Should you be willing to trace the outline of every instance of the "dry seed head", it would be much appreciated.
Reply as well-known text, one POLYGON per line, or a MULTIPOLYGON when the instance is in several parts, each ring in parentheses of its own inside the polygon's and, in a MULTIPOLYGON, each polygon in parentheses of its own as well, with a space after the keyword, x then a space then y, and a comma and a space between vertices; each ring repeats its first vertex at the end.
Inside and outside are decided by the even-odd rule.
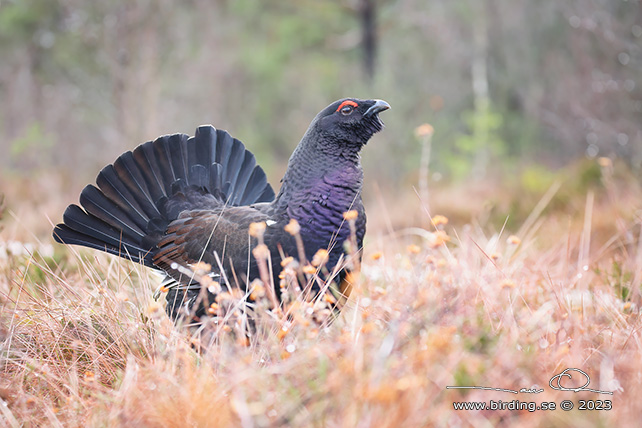
POLYGON ((430 348, 439 349, 443 350, 449 347, 452 343, 453 337, 456 332, 456 327, 443 327, 437 329, 433 334, 429 335, 428 340, 428 344, 430 348))
POLYGON ((334 304, 336 303, 336 299, 331 293, 327 292, 326 292, 323 297, 324 301, 330 304, 334 304))
POLYGON ((515 235, 510 235, 507 239, 507 243, 511 244, 512 245, 518 245, 521 243, 521 239, 515 235))
POLYGON ((512 280, 508 279, 506 279, 501 282, 501 287, 504 289, 511 289, 515 288, 516 284, 512 280))
POLYGON ((257 279, 255 279, 251 284, 251 290, 252 290, 249 297, 253 300, 256 300, 266 295, 266 290, 261 280, 257 279))
POLYGON ((297 220, 293 219, 291 219, 289 223, 284 227, 284 230, 288 233, 293 236, 298 235, 300 231, 300 226, 297 220))
POLYGON ((603 168, 608 168, 612 167, 613 164, 611 159, 607 157, 600 157, 598 160, 598 164, 603 168))
POLYGON ((371 332, 373 331, 375 327, 374 323, 370 322, 367 322, 363 324, 361 328, 361 332, 366 334, 371 332))
POLYGON ((431 220, 433 225, 436 227, 437 227, 448 224, 448 218, 442 215, 435 215, 431 220))
POLYGON ((343 218, 347 221, 356 220, 358 216, 358 212, 355 210, 350 210, 343 213, 343 218))
POLYGON ((233 298, 233 297, 230 293, 226 292, 222 292, 215 297, 215 301, 218 303, 220 303, 227 300, 232 300, 233 298))
POLYGON ((359 272, 351 271, 347 271, 344 278, 345 281, 351 284, 355 284, 359 279, 359 272))
POLYGON ((384 296, 387 294, 387 290, 381 287, 377 286, 378 287, 374 287, 373 292, 373 297, 377 297, 384 296))
POLYGON ((285 258, 281 261, 281 266, 284 267, 285 267, 294 261, 294 258, 290 256, 285 258))
POLYGON ((396 381, 396 389, 399 391, 404 391, 409 390, 418 386, 422 384, 421 383, 416 377, 412 376, 405 376, 396 381))
POLYGON ((264 222, 254 222, 249 225, 249 232, 250 236, 255 237, 255 238, 262 237, 265 231, 266 227, 266 223, 264 222))
POLYGON ((269 255, 269 251, 268 247, 264 244, 260 244, 255 247, 252 251, 253 256, 258 260, 263 260, 267 259, 269 255))
POLYGON ((418 245, 412 244, 407 247, 407 251, 412 254, 418 254, 421 250, 421 249, 418 245))
POLYGON ((194 264, 189 267, 195 272, 210 272, 211 270, 211 265, 207 263, 201 261, 194 264))
POLYGON ((325 265, 329 259, 329 254, 327 250, 323 249, 319 249, 315 254, 313 257, 311 264, 316 267, 323 265, 325 265))
POLYGON ((315 274, 317 271, 318 270, 314 267, 310 265, 307 265, 302 268, 302 269, 304 273, 309 274, 315 274))
POLYGON ((318 323, 320 324, 327 321, 332 314, 332 311, 328 309, 318 309, 320 310, 315 310, 312 315, 313 315, 313 320, 318 323))
POLYGON ((431 243, 431 247, 434 248, 441 246, 450 241, 450 237, 443 231, 439 230, 433 234, 433 242, 431 243))
POLYGON ((209 288, 210 285, 214 282, 212 278, 210 276, 206 275, 202 275, 199 279, 199 283, 204 287, 209 288))
POLYGON ((297 273, 296 272, 294 269, 288 267, 283 270, 282 271, 279 276, 281 280, 287 277, 296 278, 297 273), (281 273, 283 276, 283 278, 281 278, 281 273))
POLYGON ((415 135, 418 137, 424 137, 431 136, 434 132, 434 127, 427 123, 424 123, 416 128, 415 131, 415 135))
POLYGON ((391 387, 391 385, 384 385, 386 384, 378 386, 375 390, 368 390, 366 396, 373 402, 382 404, 393 403, 397 398, 397 392, 394 387, 391 387))
POLYGON ((297 311, 300 311, 302 306, 300 301, 297 300, 292 302, 287 306, 287 311, 285 312, 293 313, 297 311))
POLYGON ((245 295, 245 292, 239 288, 235 288, 237 287, 233 288, 232 288, 230 292, 231 292, 233 298, 238 299, 243 299, 245 295))
POLYGON ((213 280, 208 284, 207 288, 210 293, 215 294, 221 291, 221 287, 219 282, 213 280))
POLYGON ((284 327, 280 329, 277 333, 277 337, 280 341, 281 340, 288 334, 288 328, 284 326, 284 327))

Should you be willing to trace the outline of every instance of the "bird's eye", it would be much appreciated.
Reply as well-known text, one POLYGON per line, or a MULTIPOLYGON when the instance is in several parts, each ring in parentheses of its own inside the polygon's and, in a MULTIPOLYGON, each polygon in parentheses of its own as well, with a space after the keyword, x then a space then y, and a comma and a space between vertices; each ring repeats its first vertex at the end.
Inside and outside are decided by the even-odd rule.
POLYGON ((350 114, 354 111, 354 107, 350 105, 346 105, 340 109, 341 114, 345 115, 349 115, 350 114))
POLYGON ((355 109, 358 105, 357 103, 351 100, 344 100, 338 107, 336 111, 341 113, 343 115, 350 115, 355 109))

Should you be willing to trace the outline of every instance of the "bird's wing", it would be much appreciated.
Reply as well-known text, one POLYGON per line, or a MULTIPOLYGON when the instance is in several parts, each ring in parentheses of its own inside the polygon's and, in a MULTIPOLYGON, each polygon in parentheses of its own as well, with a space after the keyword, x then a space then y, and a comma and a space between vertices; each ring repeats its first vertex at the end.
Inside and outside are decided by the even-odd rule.
POLYGON ((249 225, 254 222, 268 221, 269 217, 257 208, 250 206, 228 207, 215 210, 205 210, 187 211, 169 225, 164 236, 158 244, 158 252, 154 255, 153 263, 181 282, 185 281, 185 272, 176 271, 178 267, 186 267, 202 261, 211 265, 212 271, 220 273, 220 267, 219 263, 223 264, 226 275, 244 274, 247 269, 250 258, 250 249, 257 241, 249 236, 249 225))

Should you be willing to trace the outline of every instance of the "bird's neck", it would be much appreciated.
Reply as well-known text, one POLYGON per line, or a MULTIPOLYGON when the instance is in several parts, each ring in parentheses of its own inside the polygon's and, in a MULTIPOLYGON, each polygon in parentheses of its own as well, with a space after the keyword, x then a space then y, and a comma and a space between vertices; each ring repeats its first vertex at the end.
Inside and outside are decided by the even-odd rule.
MULTIPOLYGON (((363 174, 360 162, 359 147, 352 147, 348 145, 340 145, 335 141, 328 141, 322 137, 312 140, 306 134, 291 156, 286 172, 282 180, 282 186, 276 198, 275 203, 279 208, 285 208, 293 204, 313 204, 318 196, 322 197, 334 194, 341 199, 348 198, 354 198, 361 193, 363 174)), ((336 209, 343 209, 338 205, 336 209)))
POLYGON ((282 220, 296 219, 301 227, 300 233, 305 245, 306 258, 310 259, 318 249, 326 249, 331 252, 328 266, 333 267, 337 262, 343 251, 343 243, 350 237, 350 229, 343 216, 346 211, 355 210, 358 214, 358 224, 357 238, 359 247, 365 230, 365 215, 361 198, 363 175, 358 152, 328 150, 331 146, 322 143, 318 141, 302 141, 292 155, 279 192, 273 204, 277 214, 283 216, 282 220))

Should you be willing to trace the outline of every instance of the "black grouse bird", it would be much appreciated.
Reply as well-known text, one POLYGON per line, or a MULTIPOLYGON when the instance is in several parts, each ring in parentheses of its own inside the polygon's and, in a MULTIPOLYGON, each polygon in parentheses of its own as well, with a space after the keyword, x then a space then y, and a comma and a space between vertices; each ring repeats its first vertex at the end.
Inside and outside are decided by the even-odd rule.
MULTIPOLYGON (((298 223, 306 259, 311 260, 319 248, 328 250, 326 268, 331 273, 344 254, 344 242, 350 239, 350 230, 342 214, 354 210, 358 214, 355 223, 357 246, 361 249, 366 226, 366 217, 361 198, 363 174, 360 162, 360 150, 383 125, 377 114, 391 107, 385 101, 348 98, 333 102, 316 116, 290 158, 280 191, 276 196, 252 153, 226 132, 209 126, 199 126, 193 138, 183 134, 165 135, 125 153, 99 173, 95 184, 86 186, 80 196, 80 206, 73 204, 66 209, 62 223, 54 227, 53 236, 59 243, 80 245, 108 252, 163 271, 173 283, 166 297, 168 314, 174 319, 182 314, 203 315, 204 308, 197 298, 201 292, 201 283, 192 279, 186 267, 201 261, 212 266, 213 276, 222 276, 244 289, 253 280, 260 277, 260 269, 251 253, 259 241, 247 234, 251 224, 264 222, 263 242, 269 250, 274 284, 279 284, 280 263, 284 257, 300 258, 295 237, 283 229, 294 218, 298 223)), ((346 277, 343 268, 337 276, 339 281, 346 277)))

